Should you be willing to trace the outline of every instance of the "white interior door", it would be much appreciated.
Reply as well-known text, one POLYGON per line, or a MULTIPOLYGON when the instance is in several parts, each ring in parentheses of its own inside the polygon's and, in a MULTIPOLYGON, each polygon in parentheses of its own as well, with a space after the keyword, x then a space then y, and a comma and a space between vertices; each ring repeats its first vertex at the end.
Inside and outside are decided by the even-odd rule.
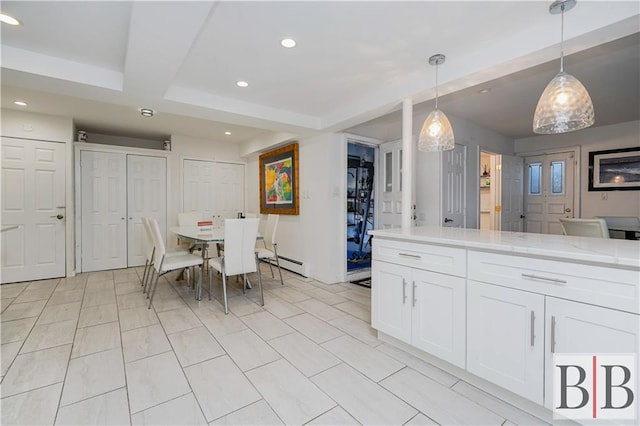
POLYGON ((381 197, 380 210, 378 214, 378 229, 400 228, 402 220, 402 141, 395 141, 380 145, 380 160, 382 164, 380 168, 382 172, 378 174, 378 183, 380 190, 381 197))
POLYGON ((442 215, 443 219, 442 226, 447 227, 466 227, 466 145, 456 144, 454 150, 442 152, 442 215))
POLYGON ((558 153, 527 157, 525 161, 525 232, 530 232, 552 234, 562 234, 562 229, 558 218, 574 216, 574 152, 563 152, 558 153))
POLYGON ((127 194, 127 162, 125 153, 115 153, 88 151, 81 151, 81 192, 82 254, 82 272, 123 268, 127 267, 127 194))
POLYGON ((192 160, 183 160, 183 212, 203 212, 205 217, 212 218, 219 216, 223 218, 230 218, 237 217, 237 212, 244 212, 244 165, 240 164, 224 163, 210 161, 192 160))
POLYGON ((166 158, 160 157, 133 155, 127 155, 127 210, 128 266, 139 266, 145 263, 147 251, 147 239, 141 217, 151 217, 157 220, 164 237, 166 238, 166 207, 167 203, 166 194, 166 158))
POLYGON ((215 175, 215 162, 195 160, 183 160, 183 212, 202 212, 209 218, 215 215, 215 194, 214 189, 216 176, 215 175))
POLYGON ((1 257, 2 273, 1 279, 3 283, 60 277, 65 276, 65 228, 66 224, 65 197, 65 145, 61 143, 6 138, 2 138, 1 156, 2 160, 2 226, 14 225, 18 227, 2 233, 2 253, 1 257))
POLYGON ((216 173, 215 198, 218 214, 223 218, 236 218, 239 211, 244 213, 244 165, 228 163, 218 163, 216 167, 216 173))
POLYGON ((501 231, 523 232, 524 228, 523 193, 524 189, 524 171, 523 158, 514 156, 501 155, 501 231))

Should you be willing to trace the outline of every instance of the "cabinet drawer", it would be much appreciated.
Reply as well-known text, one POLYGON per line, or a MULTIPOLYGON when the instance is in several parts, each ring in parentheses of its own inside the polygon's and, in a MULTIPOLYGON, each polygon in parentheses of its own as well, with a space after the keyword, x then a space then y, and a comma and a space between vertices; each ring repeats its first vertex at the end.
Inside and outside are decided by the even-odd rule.
POLYGON ((425 270, 463 277, 466 275, 466 250, 464 249, 415 243, 387 240, 376 238, 373 245, 373 259, 412 267, 425 270))
POLYGON ((623 269, 616 269, 565 262, 474 251, 469 250, 468 255, 468 278, 474 280, 577 301, 634 313, 640 313, 640 293, 639 272, 623 269))

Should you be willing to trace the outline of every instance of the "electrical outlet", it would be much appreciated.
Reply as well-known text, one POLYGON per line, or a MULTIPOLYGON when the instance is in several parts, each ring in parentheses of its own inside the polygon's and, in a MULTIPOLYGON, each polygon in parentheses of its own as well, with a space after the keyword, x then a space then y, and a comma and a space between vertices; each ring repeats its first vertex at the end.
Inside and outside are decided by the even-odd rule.
POLYGON ((601 200, 608 200, 608 193, 606 192, 602 192, 601 195, 601 200))

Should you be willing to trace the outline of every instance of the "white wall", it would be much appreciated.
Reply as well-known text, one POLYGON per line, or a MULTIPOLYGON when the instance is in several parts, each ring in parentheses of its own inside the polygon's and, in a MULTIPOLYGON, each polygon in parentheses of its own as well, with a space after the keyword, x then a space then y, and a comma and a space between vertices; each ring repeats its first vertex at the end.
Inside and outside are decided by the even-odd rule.
POLYGON ((592 128, 560 135, 546 135, 515 140, 515 150, 518 155, 523 155, 529 152, 543 151, 547 149, 555 149, 564 147, 581 146, 580 165, 580 191, 581 217, 588 218, 596 216, 640 216, 640 191, 588 191, 588 168, 589 152, 596 151, 640 146, 640 121, 634 121, 614 125, 592 128), (607 199, 602 199, 605 194, 607 199))
POLYGON ((65 184, 66 212, 66 270, 67 276, 73 276, 75 272, 75 236, 73 223, 75 223, 74 177, 73 137, 74 129, 71 118, 32 113, 21 111, 2 109, 0 113, 1 117, 1 136, 26 139, 59 142, 66 144, 65 154, 66 168, 65 184))
MULTIPOLYGON (((283 256, 304 262, 309 276, 325 283, 340 282, 344 274, 345 265, 344 248, 345 242, 341 237, 344 232, 345 178, 345 140, 341 134, 325 133, 299 140, 299 169, 300 215, 281 215, 278 230, 278 253, 283 256)), ((259 194, 258 157, 247 162, 246 176, 247 190, 247 212, 259 212, 259 194)))

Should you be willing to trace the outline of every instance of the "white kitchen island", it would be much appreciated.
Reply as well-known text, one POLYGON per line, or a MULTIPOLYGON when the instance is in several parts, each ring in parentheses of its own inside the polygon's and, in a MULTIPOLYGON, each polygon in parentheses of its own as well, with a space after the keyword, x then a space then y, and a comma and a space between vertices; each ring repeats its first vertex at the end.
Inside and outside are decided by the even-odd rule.
POLYGON ((399 346, 532 413, 547 418, 552 405, 553 353, 636 353, 636 360, 640 351, 640 243, 635 241, 436 227, 416 227, 373 231, 372 294, 372 327, 377 330, 380 339, 399 346))

